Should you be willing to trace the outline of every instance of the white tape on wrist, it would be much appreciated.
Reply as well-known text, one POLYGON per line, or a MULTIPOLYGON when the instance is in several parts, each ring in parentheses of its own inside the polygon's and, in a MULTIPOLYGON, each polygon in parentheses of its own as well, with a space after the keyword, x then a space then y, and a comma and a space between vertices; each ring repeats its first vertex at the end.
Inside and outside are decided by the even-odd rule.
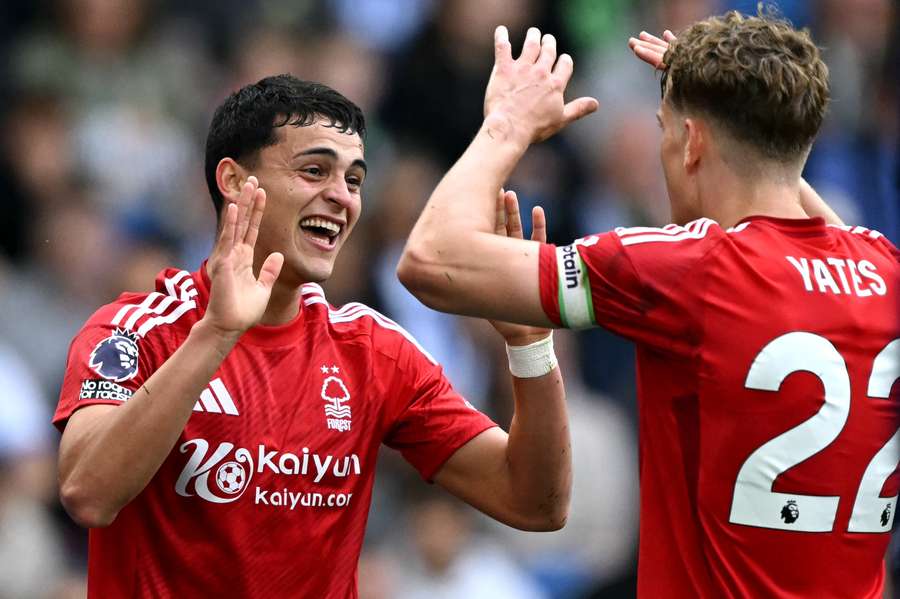
POLYGON ((507 352, 511 374, 518 378, 534 378, 546 375, 554 369, 558 363, 554 351, 552 334, 544 339, 525 346, 507 346, 507 352))

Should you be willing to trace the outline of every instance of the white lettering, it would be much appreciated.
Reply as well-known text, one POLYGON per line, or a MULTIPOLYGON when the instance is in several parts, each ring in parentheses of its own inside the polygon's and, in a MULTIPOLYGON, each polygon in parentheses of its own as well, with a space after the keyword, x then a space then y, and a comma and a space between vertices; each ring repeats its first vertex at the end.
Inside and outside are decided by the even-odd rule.
POLYGON ((807 291, 813 291, 813 289, 809 272, 809 267, 808 262, 805 258, 801 258, 799 261, 791 256, 786 256, 786 258, 799 272, 803 279, 804 285, 807 291))
POLYGON ((853 284, 854 290, 859 297, 867 297, 871 295, 871 290, 867 289, 861 289, 862 280, 858 273, 856 263, 852 260, 847 259, 847 261, 853 284))
POLYGON ((330 454, 326 456, 324 462, 321 461, 318 454, 313 454, 313 459, 315 464, 316 470, 316 476, 313 482, 317 483, 321 481, 321 480, 327 472, 329 466, 333 458, 330 454))
POLYGON ((839 294, 841 293, 837 285, 831 275, 827 267, 823 261, 818 259, 812 259, 812 264, 815 278, 820 292, 826 292, 825 286, 834 293, 839 294))
POLYGON ((278 468, 272 460, 279 452, 275 450, 266 453, 265 446, 261 444, 258 448, 259 455, 257 471, 261 474, 266 466, 274 473, 280 473, 278 468))
POLYGON ((844 271, 845 265, 845 261, 834 257, 829 257, 827 260, 828 264, 832 265, 837 270, 843 290, 844 294, 850 294, 850 288, 844 271))
POLYGON ((870 289, 880 296, 885 295, 887 290, 884 279, 876 272, 876 268, 874 264, 867 260, 861 260, 858 265, 859 271, 863 276, 874 282, 869 285, 870 289))
POLYGON ((300 462, 299 457, 291 453, 287 452, 280 456, 278 464, 280 470, 282 474, 298 474, 300 470, 300 462), (291 465, 289 462, 293 462, 293 469, 291 465))
POLYGON ((341 431, 349 431, 351 427, 351 421, 349 420, 331 418, 327 418, 327 426, 329 429, 341 431))
POLYGON ((859 297, 870 297, 874 293, 880 296, 887 295, 887 286, 884 278, 878 274, 876 266, 868 260, 861 260, 857 262, 851 259, 828 257, 824 260, 817 258, 796 258, 792 256, 785 256, 786 260, 796 269, 801 276, 806 290, 811 291, 817 290, 822 293, 855 295, 859 297), (812 285, 815 279, 816 288, 812 285))
POLYGON ((298 505, 302 507, 347 507, 350 503, 353 493, 332 493, 328 494, 296 492, 283 488, 279 490, 266 490, 256 486, 254 504, 295 510, 298 505))

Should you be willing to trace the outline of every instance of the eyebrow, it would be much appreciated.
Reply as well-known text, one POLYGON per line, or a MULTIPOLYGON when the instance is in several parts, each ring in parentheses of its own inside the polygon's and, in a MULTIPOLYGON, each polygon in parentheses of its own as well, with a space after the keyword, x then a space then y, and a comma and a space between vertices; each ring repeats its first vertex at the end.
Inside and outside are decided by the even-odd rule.
MULTIPOLYGON (((297 153, 294 157, 314 155, 324 155, 336 160, 338 159, 338 154, 334 149, 326 147, 315 147, 297 153)), ((356 166, 362 169, 367 174, 367 165, 365 161, 361 159, 356 159, 351 163, 351 167, 356 166)))

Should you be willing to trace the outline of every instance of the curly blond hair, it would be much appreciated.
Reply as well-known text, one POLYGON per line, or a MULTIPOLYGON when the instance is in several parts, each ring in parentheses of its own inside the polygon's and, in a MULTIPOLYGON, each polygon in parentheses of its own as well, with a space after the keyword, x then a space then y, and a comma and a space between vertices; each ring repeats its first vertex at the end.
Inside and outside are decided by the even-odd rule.
POLYGON ((679 112, 702 114, 713 119, 737 140, 758 151, 763 158, 788 163, 804 160, 825 116, 829 97, 828 70, 807 30, 798 31, 787 22, 772 15, 749 17, 732 10, 722 16, 712 17, 691 25, 672 42, 664 58, 666 66, 662 81, 663 97, 679 112))

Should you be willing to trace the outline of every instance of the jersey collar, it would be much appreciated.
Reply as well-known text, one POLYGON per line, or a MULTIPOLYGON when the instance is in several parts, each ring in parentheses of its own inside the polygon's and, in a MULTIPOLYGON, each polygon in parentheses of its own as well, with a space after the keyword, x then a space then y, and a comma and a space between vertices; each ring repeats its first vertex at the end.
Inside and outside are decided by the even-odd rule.
POLYGON ((827 225, 825 219, 821 217, 814 217, 802 219, 797 219, 783 218, 760 215, 751 215, 740 220, 735 227, 745 223, 757 223, 771 226, 784 231, 785 233, 802 236, 823 236, 827 234, 827 225))
MULTIPOLYGON (((270 326, 258 325, 246 331, 241 337, 239 343, 248 344, 257 346, 280 347, 295 344, 304 333, 306 312, 301 299, 298 314, 289 322, 282 325, 270 326)), ((198 290, 198 306, 201 312, 201 317, 205 312, 209 299, 209 291, 211 287, 211 282, 207 270, 207 263, 205 259, 198 271, 193 274, 198 290)))

